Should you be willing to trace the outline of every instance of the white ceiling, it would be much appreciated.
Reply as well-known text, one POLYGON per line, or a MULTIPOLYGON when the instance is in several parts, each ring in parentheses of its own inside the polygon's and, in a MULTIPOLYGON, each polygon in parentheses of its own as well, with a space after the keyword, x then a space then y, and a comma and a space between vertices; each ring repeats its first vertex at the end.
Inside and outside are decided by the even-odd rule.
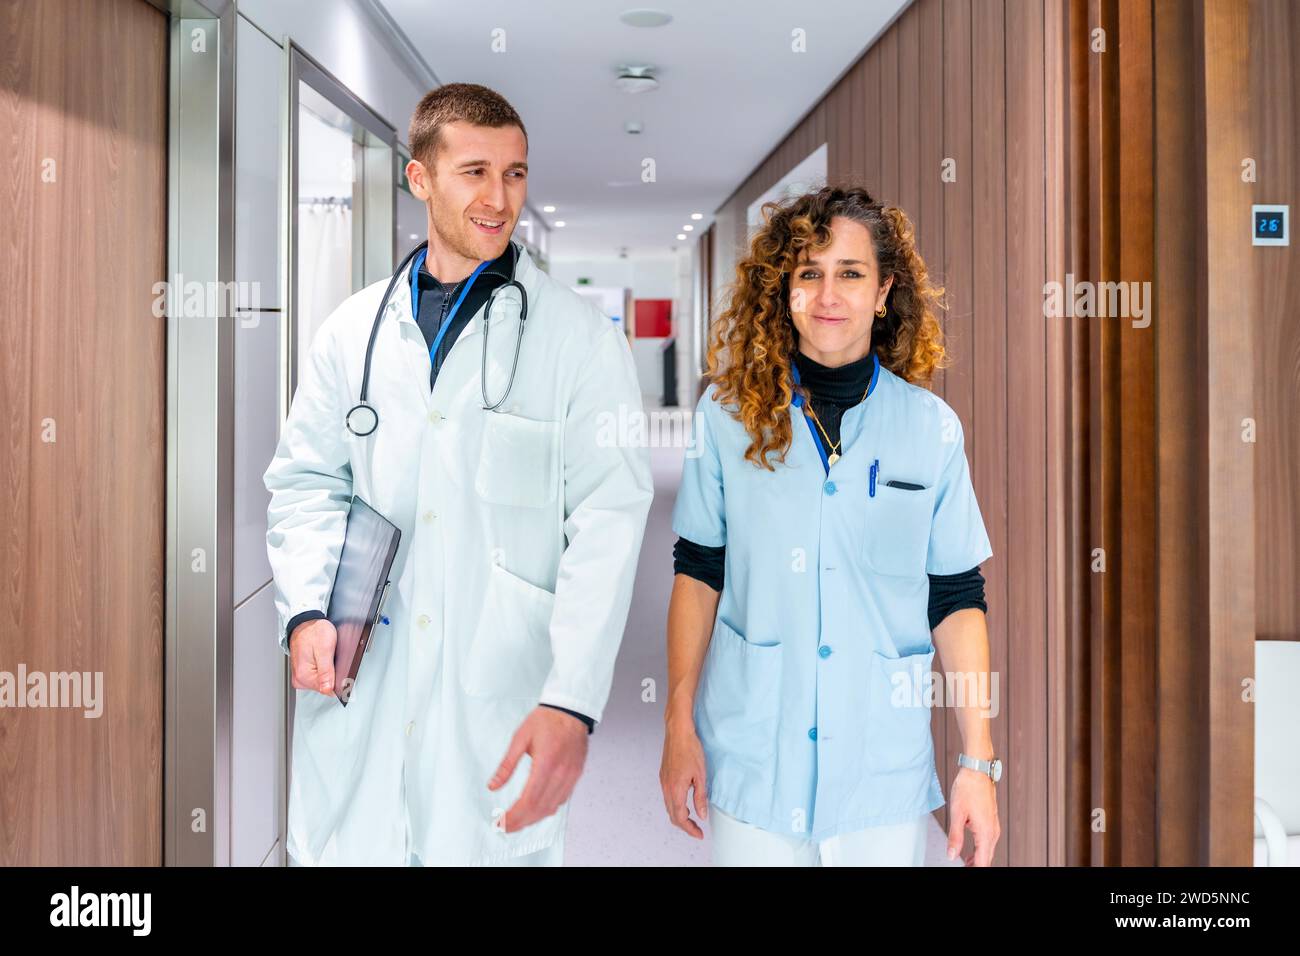
POLYGON ((611 257, 624 245, 631 254, 663 254, 680 245, 675 237, 694 211, 704 213, 688 243, 711 223, 713 212, 910 1, 901 0, 822 0, 800 5, 784 0, 678 0, 642 3, 613 0, 483 0, 455 3, 419 0, 381 0, 385 8, 441 82, 477 82, 501 92, 522 116, 530 141, 530 206, 556 205, 546 221, 565 220, 567 227, 552 230, 551 258, 611 257), (619 64, 656 66, 660 89, 635 95, 620 93, 613 84, 619 64), (632 28, 617 19, 622 12, 645 7, 671 13, 673 22, 659 28, 632 28), (657 181, 641 182, 642 159, 654 159, 657 181), (627 120, 640 120, 645 131, 635 137, 622 131, 627 120), (792 52, 794 31, 802 29, 807 52, 792 52), (504 30, 505 52, 492 52, 496 30, 504 30))

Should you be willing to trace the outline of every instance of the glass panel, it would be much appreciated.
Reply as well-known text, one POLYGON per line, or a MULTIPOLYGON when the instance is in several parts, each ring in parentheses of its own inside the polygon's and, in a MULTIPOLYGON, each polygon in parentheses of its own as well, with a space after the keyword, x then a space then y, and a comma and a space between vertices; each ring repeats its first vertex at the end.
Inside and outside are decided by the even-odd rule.
POLYGON ((327 317, 352 293, 392 272, 392 151, 390 147, 305 81, 298 81, 298 153, 296 219, 295 307, 298 377, 300 381, 312 341, 327 317))

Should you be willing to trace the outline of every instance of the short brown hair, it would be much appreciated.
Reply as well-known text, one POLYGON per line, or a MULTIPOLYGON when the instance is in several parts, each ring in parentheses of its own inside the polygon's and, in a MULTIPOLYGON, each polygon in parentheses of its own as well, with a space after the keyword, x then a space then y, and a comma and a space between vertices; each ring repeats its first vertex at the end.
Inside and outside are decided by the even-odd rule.
POLYGON ((512 125, 518 126, 527 141, 527 132, 518 114, 505 98, 490 88, 478 84, 464 83, 450 83, 437 88, 425 94, 416 107, 410 123, 408 137, 412 157, 430 167, 440 144, 441 128, 449 122, 461 121, 475 125, 497 128, 512 125))

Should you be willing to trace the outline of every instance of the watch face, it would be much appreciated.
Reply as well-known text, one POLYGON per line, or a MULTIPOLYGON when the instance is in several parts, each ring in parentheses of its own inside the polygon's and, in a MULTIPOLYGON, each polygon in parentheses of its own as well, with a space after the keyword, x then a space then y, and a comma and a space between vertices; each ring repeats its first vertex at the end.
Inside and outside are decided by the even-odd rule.
POLYGON ((991 765, 992 779, 996 782, 1000 779, 1002 772, 1002 760, 994 758, 991 765))

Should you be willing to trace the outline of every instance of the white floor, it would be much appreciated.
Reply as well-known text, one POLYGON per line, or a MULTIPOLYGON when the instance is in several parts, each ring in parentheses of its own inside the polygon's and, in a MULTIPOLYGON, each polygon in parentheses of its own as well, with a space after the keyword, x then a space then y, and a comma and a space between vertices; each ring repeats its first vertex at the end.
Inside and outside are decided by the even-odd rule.
MULTIPOLYGON (((680 478, 683 449, 651 448, 655 496, 647 525, 628 622, 605 715, 593 735, 585 772, 573 795, 565 841, 564 863, 568 866, 685 866, 710 864, 707 841, 697 841, 669 824, 657 780, 663 740, 663 696, 667 681, 665 643, 666 614, 673 576, 671 514, 680 478), (654 681, 655 700, 644 702, 646 679, 654 681)), ((962 865, 945 860, 946 836, 936 821, 931 829, 926 862, 927 866, 962 865)))

